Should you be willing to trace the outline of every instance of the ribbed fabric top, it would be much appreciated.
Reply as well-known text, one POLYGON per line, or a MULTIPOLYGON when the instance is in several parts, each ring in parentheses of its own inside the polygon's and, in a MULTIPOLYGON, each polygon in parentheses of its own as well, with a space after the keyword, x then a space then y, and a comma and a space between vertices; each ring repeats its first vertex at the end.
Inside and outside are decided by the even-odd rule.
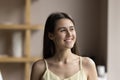
POLYGON ((64 79, 60 79, 60 77, 55 74, 50 70, 49 70, 47 61, 45 59, 44 62, 45 60, 46 70, 42 78, 42 80, 87 80, 87 77, 82 67, 82 57, 80 57, 80 70, 76 73, 73 75, 69 77, 64 79))

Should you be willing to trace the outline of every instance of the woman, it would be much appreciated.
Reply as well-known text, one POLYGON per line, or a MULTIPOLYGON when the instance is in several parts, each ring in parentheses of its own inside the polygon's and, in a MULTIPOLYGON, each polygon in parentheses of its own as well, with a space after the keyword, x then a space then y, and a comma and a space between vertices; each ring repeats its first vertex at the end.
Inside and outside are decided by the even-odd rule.
POLYGON ((65 13, 59 12, 55 13, 52 13, 48 18, 45 25, 44 38, 43 51, 43 55, 44 59, 36 61, 33 65, 32 70, 31 76, 31 80, 97 80, 97 74, 95 64, 90 58, 86 57, 79 56, 78 51, 77 53, 76 42, 76 35, 75 24, 73 20, 70 16, 65 13))

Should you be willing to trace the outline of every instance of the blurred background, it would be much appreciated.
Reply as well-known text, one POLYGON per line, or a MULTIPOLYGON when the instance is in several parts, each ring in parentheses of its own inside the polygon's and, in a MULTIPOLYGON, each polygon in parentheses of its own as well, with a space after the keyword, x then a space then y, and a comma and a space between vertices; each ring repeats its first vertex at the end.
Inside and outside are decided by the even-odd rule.
MULTIPOLYGON (((53 12, 57 12, 58 11, 67 13, 71 15, 75 21, 76 25, 77 35, 79 45, 80 53, 83 56, 87 56, 92 58, 95 62, 97 67, 100 66, 104 66, 105 70, 105 72, 108 76, 108 80, 119 80, 118 73, 120 70, 119 58, 120 54, 120 35, 119 37, 120 31, 120 2, 119 0, 66 0, 31 0, 30 14, 30 24, 32 25, 41 24, 44 26, 46 18, 53 12)), ((24 44, 24 40, 25 32, 23 31, 9 30, 4 30, 0 29, 0 70, 4 79, 5 80, 24 80, 25 74, 24 75, 25 67, 24 68, 25 64, 24 62, 4 62, 3 57, 10 57, 10 58, 18 56, 24 58, 23 52, 24 44), (14 53, 21 53, 20 55, 16 54, 14 56, 14 53)), ((19 24, 17 25, 25 24, 25 19, 24 21, 25 13, 25 0, 0 0, 0 25, 3 24, 10 25, 19 24)), ((32 31, 30 39, 30 53, 32 57, 38 57, 42 58, 42 51, 43 33, 43 29, 35 31, 32 31)))

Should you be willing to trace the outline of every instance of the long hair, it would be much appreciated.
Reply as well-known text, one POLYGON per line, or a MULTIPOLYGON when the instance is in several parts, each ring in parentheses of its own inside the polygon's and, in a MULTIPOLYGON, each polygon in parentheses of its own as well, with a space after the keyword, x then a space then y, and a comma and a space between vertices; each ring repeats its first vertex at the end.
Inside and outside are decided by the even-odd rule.
MULTIPOLYGON (((70 18, 72 17, 67 14, 62 12, 56 12, 58 13, 53 13, 50 15, 48 17, 45 24, 44 36, 43 43, 43 58, 46 58, 44 59, 52 57, 55 55, 55 49, 56 51, 55 46, 55 45, 53 41, 50 39, 49 40, 48 33, 54 33, 55 27, 56 27, 56 23, 58 20, 66 18, 67 19, 71 20, 73 22, 74 26, 75 24, 72 18, 70 18)), ((72 49, 71 50, 74 54, 78 54, 79 55, 78 49, 77 46, 77 39, 72 49)))

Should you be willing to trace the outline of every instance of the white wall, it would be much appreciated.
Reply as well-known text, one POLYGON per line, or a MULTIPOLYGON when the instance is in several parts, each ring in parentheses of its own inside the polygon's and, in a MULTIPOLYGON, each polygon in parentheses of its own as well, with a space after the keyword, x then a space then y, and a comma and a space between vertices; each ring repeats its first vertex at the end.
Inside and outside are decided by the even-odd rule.
POLYGON ((119 63, 120 59, 120 0, 108 0, 108 80, 120 80, 120 74, 119 76, 120 72, 120 61, 119 63))

